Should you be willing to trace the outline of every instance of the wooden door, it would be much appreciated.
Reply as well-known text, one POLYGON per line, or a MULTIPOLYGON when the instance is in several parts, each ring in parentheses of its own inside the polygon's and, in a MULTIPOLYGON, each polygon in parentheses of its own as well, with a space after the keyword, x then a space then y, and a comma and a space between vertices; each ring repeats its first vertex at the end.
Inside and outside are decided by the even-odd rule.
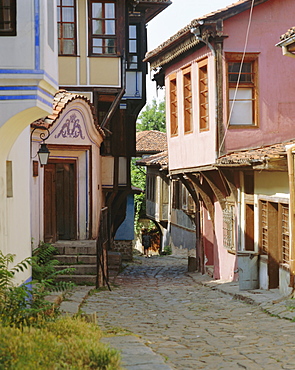
POLYGON ((75 163, 61 163, 51 163, 45 166, 44 191, 44 209, 45 215, 44 219, 45 241, 50 242, 54 242, 57 240, 70 240, 76 238, 76 205, 75 196, 76 192, 75 177, 75 163))

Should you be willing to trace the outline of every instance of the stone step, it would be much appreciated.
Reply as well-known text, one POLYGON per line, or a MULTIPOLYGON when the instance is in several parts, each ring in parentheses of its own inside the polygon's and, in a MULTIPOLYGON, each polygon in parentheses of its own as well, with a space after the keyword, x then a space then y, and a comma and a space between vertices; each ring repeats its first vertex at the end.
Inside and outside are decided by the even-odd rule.
POLYGON ((97 260, 97 256, 95 255, 57 255, 56 254, 55 259, 59 261, 61 265, 68 265, 75 264, 73 265, 80 264, 96 264, 97 260))
POLYGON ((56 244, 54 245, 58 251, 59 255, 96 255, 97 251, 96 250, 96 245, 92 245, 86 246, 83 245, 69 246, 62 244, 56 244))
POLYGON ((91 285, 95 286, 96 284, 96 275, 61 275, 57 277, 57 281, 63 281, 70 282, 70 281, 78 285, 91 285))
POLYGON ((97 266, 93 264, 77 264, 75 265, 60 265, 56 266, 56 270, 59 271, 66 268, 75 268, 74 274, 77 275, 96 275, 97 273, 97 266))

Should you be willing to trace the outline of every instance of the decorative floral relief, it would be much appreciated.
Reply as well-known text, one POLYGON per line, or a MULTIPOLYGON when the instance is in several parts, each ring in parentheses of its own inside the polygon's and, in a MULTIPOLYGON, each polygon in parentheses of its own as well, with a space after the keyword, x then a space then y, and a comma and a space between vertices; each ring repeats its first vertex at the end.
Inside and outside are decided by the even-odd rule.
POLYGON ((65 122, 57 135, 55 135, 55 138, 59 138, 61 136, 64 138, 76 138, 81 137, 84 141, 85 137, 83 135, 82 131, 81 126, 79 123, 79 119, 77 119, 75 114, 72 114, 65 122))

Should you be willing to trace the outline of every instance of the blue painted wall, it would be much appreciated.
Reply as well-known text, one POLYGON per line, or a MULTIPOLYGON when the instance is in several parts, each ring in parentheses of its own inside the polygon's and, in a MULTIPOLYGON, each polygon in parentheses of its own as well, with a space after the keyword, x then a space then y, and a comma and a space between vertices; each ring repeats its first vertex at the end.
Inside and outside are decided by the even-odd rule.
POLYGON ((126 217, 124 221, 118 229, 114 239, 117 240, 133 240, 134 238, 134 195, 132 194, 127 197, 127 202, 126 217))

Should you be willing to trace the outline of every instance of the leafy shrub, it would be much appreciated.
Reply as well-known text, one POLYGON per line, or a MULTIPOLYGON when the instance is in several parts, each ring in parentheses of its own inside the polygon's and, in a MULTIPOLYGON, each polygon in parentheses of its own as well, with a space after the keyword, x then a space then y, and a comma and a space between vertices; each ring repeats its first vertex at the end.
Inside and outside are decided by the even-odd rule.
POLYGON ((172 249, 170 245, 164 247, 164 251, 163 254, 166 255, 172 255, 172 249))
POLYGON ((118 352, 101 343, 101 332, 98 326, 87 323, 80 318, 72 318, 67 316, 58 319, 54 322, 46 323, 42 329, 36 328, 26 328, 22 331, 18 329, 0 326, 0 368, 10 370, 29 370, 33 368, 38 369, 70 369, 74 370, 87 369, 115 370, 120 369, 120 356, 118 352))

